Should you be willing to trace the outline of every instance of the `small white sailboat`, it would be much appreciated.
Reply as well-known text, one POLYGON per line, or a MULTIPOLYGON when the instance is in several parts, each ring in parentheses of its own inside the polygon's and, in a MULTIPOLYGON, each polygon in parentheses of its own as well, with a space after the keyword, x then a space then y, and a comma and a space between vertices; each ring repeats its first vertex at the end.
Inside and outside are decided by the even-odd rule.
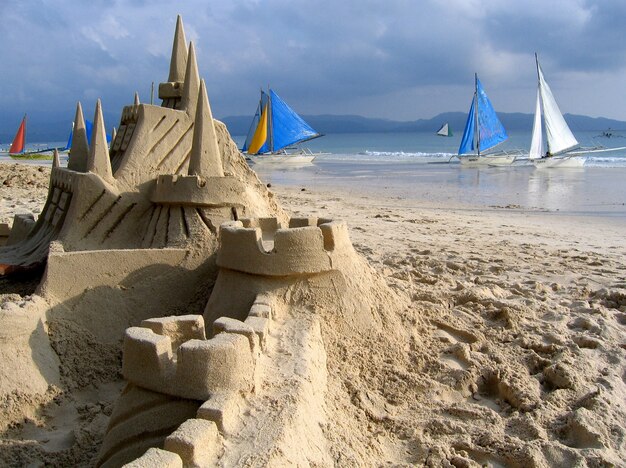
POLYGON ((308 149, 296 147, 294 145, 323 136, 309 125, 278 96, 273 90, 269 88, 269 93, 261 92, 261 98, 242 150, 247 155, 247 159, 255 163, 307 164, 312 162, 316 156, 308 149))
POLYGON ((535 54, 538 79, 538 85, 529 158, 537 168, 550 168, 554 167, 569 168, 583 167, 586 161, 586 154, 620 150, 625 149, 626 147, 614 148, 605 148, 600 146, 589 148, 582 148, 565 121, 552 92, 544 77, 537 55, 535 54), (545 130, 545 139, 546 147, 544 151, 542 126, 545 130))
POLYGON ((509 138, 479 80, 475 74, 475 90, 457 157, 463 165, 472 166, 492 166, 509 165, 513 163, 517 157, 522 155, 522 151, 506 151, 488 152, 509 138))
POLYGON ((436 133, 436 135, 446 137, 452 137, 453 135, 448 122, 445 122, 436 133))

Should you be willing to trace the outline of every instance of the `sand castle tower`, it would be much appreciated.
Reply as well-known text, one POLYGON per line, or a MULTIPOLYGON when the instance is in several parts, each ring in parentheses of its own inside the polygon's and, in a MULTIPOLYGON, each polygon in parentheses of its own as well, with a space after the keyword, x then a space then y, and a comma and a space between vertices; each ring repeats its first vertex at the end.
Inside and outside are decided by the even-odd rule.
POLYGON ((398 305, 398 300, 353 249, 345 223, 328 219, 293 218, 286 224, 275 218, 246 218, 221 224, 217 260, 219 274, 203 315, 173 316, 144 320, 140 326, 126 329, 122 372, 128 384, 113 412, 99 457, 99 466, 108 467, 128 463, 132 466, 232 466, 246 459, 277 466, 318 464, 332 465, 321 428, 325 424, 326 353, 320 325, 324 320, 349 340, 351 333, 368 333, 382 326, 381 310, 398 305))
POLYGON ((150 265, 170 266, 161 270, 165 281, 162 286, 168 290, 171 283, 188 285, 179 292, 170 289, 172 304, 190 295, 202 272, 212 270, 209 276, 215 277, 214 255, 218 228, 221 223, 247 216, 284 216, 267 189, 247 165, 223 124, 213 119, 205 82, 200 79, 193 42, 187 46, 182 21, 178 16, 175 32, 168 81, 159 85, 160 106, 140 103, 136 95, 134 104, 124 107, 116 135, 109 148, 106 142, 101 102, 96 103, 92 144, 88 145, 82 106, 77 104, 72 145, 67 169, 56 165, 52 169, 48 198, 37 222, 20 217, 10 238, 10 245, 0 248, 0 275, 46 265, 48 270, 41 287, 42 293, 54 296, 60 301, 79 296, 84 289, 112 285, 111 278, 125 278, 150 265), (55 278, 75 277, 77 268, 84 273, 70 286, 58 283, 55 278), (99 262, 93 263, 93 252, 98 252, 99 262))

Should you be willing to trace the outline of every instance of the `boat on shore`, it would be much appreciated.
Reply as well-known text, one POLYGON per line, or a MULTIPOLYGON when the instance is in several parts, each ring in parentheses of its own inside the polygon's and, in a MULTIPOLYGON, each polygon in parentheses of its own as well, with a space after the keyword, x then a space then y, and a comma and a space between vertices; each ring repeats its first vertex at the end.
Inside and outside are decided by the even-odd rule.
POLYGON ((538 82, 535 111, 529 158, 536 168, 579 168, 585 165, 587 154, 621 150, 626 149, 626 147, 610 148, 599 146, 585 148, 581 147, 565 120, 560 110, 549 85, 546 81, 539 63, 537 54, 535 54, 538 82), (545 130, 545 150, 544 147, 542 126, 545 130))
POLYGON ((267 94, 261 89, 261 97, 244 144, 241 150, 245 155, 247 160, 256 164, 268 163, 289 164, 307 164, 312 163, 316 156, 323 153, 312 153, 309 149, 300 147, 301 143, 323 136, 323 135, 315 130, 284 102, 273 90, 269 89, 267 94))
POLYGON ((508 139, 508 134, 498 117, 476 74, 475 76, 475 90, 457 156, 462 165, 469 166, 492 166, 509 165, 524 154, 519 150, 503 151, 489 151, 508 139))

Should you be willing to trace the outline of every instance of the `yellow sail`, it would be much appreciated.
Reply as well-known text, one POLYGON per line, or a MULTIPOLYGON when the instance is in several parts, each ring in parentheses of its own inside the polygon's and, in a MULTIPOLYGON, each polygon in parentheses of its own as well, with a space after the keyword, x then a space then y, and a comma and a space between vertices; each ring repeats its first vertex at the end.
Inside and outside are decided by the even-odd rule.
POLYGON ((268 104, 266 104, 263 110, 257 127, 253 136, 252 140, 248 149, 248 154, 257 154, 260 149, 265 143, 267 139, 267 118, 268 104))

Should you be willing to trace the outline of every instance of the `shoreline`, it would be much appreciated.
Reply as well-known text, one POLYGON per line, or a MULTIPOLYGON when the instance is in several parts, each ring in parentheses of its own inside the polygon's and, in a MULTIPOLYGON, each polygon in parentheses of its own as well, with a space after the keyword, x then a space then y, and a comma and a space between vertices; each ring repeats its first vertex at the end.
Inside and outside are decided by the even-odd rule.
POLYGON ((277 168, 270 165, 255 165, 254 169, 264 183, 280 186, 305 187, 314 190, 331 190, 338 187, 345 193, 376 195, 382 198, 411 200, 421 206, 432 206, 438 208, 466 208, 473 209, 497 207, 519 208, 528 211, 571 215, 616 218, 626 218, 626 187, 622 182, 626 176, 626 168, 607 168, 557 169, 539 170, 528 166, 493 168, 467 168, 458 164, 432 165, 424 163, 394 161, 389 163, 344 161, 325 161, 321 159, 311 165, 292 168, 277 168))

